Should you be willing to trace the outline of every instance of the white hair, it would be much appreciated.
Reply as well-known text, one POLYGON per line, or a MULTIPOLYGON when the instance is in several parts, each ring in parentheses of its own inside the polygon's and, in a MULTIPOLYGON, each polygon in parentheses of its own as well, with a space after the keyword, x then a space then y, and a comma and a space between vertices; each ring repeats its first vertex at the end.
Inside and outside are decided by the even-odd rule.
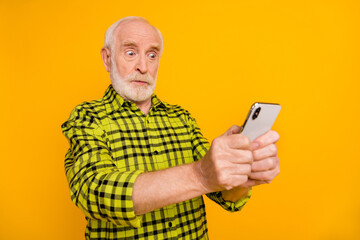
POLYGON ((128 16, 117 21, 110 26, 105 33, 104 47, 109 48, 112 53, 113 53, 115 44, 115 38, 114 33, 117 28, 119 25, 119 24, 130 21, 142 21, 147 23, 151 25, 158 33, 161 40, 161 51, 162 51, 164 46, 164 42, 163 37, 160 31, 155 27, 149 23, 149 21, 142 17, 134 16, 128 16))

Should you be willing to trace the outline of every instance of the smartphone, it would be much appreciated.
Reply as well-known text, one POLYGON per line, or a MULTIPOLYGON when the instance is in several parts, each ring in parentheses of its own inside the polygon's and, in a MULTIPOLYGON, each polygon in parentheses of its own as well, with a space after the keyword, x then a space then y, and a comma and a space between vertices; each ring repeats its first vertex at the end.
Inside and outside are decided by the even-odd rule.
POLYGON ((257 102, 252 105, 247 117, 244 123, 241 128, 241 134, 246 135, 252 141, 258 137, 264 134, 270 130, 278 115, 280 111, 281 107, 279 104, 273 103, 265 103, 257 102))

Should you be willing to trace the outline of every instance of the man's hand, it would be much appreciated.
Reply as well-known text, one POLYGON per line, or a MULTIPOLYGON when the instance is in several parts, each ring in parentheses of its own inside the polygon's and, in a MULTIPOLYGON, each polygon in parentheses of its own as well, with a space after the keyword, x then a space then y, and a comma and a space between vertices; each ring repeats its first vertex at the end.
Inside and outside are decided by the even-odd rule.
MULTIPOLYGON (((243 197, 247 196, 249 189, 254 186, 266 183, 270 183, 280 172, 279 162, 279 158, 277 156, 277 149, 275 144, 279 139, 279 134, 274 131, 270 131, 265 134, 261 136, 254 140, 252 144, 252 148, 253 160, 251 172, 248 179, 246 183, 228 190, 222 191, 222 195, 224 199, 235 202, 243 197)), ((234 134, 239 132, 240 128, 232 132, 234 134)))
POLYGON ((222 135, 213 140, 211 147, 204 157, 198 163, 198 171, 200 180, 205 188, 206 192, 212 192, 232 189, 233 188, 246 183, 251 173, 251 168, 253 161, 253 154, 251 150, 251 143, 248 137, 238 134, 241 129, 237 126, 233 126, 222 135))
POLYGON ((280 172, 279 161, 277 154, 277 148, 275 144, 279 139, 279 134, 272 130, 254 140, 252 144, 253 157, 253 161, 252 165, 251 172, 249 179, 246 184, 242 185, 247 187, 254 186, 266 183, 270 183, 280 172))

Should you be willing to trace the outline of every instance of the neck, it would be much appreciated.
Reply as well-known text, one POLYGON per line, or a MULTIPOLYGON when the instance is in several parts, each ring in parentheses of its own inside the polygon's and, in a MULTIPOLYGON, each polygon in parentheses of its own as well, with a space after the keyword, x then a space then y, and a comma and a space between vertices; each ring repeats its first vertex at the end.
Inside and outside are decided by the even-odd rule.
POLYGON ((151 98, 150 98, 146 100, 141 102, 134 102, 141 111, 146 115, 149 113, 152 103, 151 98))

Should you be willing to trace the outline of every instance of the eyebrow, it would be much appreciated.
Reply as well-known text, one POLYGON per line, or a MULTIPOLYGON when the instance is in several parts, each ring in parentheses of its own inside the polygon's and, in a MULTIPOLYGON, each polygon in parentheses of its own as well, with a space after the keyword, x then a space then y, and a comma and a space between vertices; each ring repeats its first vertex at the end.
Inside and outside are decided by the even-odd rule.
MULTIPOLYGON (((132 41, 125 41, 121 44, 126 47, 132 46, 137 47, 137 46, 136 42, 132 41)), ((151 50, 155 50, 160 51, 160 45, 158 44, 154 44, 150 46, 150 48, 151 50)))
POLYGON ((157 51, 160 51, 160 46, 157 44, 153 45, 149 48, 157 51))

